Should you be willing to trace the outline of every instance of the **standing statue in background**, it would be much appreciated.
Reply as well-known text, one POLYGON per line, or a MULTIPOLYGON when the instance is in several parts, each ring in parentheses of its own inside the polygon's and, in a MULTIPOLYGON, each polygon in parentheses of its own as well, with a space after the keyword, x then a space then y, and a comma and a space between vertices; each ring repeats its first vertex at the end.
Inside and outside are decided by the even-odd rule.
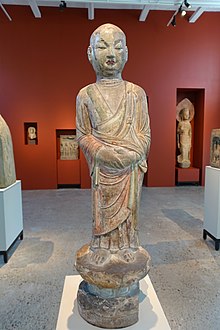
POLYGON ((97 78, 96 82, 81 89, 77 97, 77 138, 88 162, 92 183, 93 228, 91 242, 83 247, 77 252, 76 261, 76 267, 84 280, 80 285, 77 298, 79 311, 82 317, 91 324, 104 328, 119 328, 131 325, 138 321, 138 303, 139 281, 149 272, 149 253, 139 246, 138 233, 138 213, 141 189, 144 174, 147 170, 146 158, 148 154, 150 145, 150 129, 146 96, 144 90, 135 84, 123 80, 121 74, 128 57, 125 35, 121 29, 111 24, 104 24, 93 32, 88 49, 88 58, 96 73, 97 78))
POLYGON ((0 189, 5 188, 16 182, 16 178, 14 160, 13 149, 12 140, 9 128, 2 116, 0 114, 0 189))
POLYGON ((186 98, 180 102, 177 106, 177 119, 178 123, 177 132, 177 145, 180 153, 177 157, 177 162, 179 167, 184 168, 189 168, 191 164, 190 157, 190 153, 192 141, 192 130, 190 121, 193 119, 194 115, 194 107, 192 103, 186 98))

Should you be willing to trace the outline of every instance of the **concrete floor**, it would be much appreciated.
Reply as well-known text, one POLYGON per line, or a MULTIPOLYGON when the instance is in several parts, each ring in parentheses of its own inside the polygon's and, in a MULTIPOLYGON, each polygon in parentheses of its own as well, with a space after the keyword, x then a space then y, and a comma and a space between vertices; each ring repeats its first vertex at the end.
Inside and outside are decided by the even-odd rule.
MULTIPOLYGON (((75 252, 90 239, 91 228, 90 209, 90 190, 66 189, 63 190, 23 191, 24 231, 24 240, 17 242, 11 250, 8 264, 3 264, 3 257, 0 255, 0 330, 6 330, 16 329, 23 330, 55 330, 61 298, 65 276, 76 274, 73 264, 75 252)), ((140 216, 140 238, 141 244, 151 254, 153 264, 149 274, 160 301, 172 330, 180 329, 193 330, 220 330, 220 251, 215 251, 213 242, 208 238, 206 242, 202 239, 204 195, 203 187, 177 187, 175 188, 143 188, 140 216)))

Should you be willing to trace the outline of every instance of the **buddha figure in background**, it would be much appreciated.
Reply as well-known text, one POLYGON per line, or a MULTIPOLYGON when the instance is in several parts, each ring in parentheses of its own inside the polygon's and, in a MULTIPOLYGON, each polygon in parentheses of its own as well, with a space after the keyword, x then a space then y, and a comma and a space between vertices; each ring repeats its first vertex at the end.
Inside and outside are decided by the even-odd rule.
POLYGON ((147 169, 146 159, 149 151, 150 143, 150 131, 147 102, 145 92, 141 87, 122 79, 122 71, 128 58, 128 53, 125 34, 121 29, 111 24, 104 24, 93 32, 88 49, 88 58, 96 73, 97 81, 81 89, 77 97, 77 138, 88 162, 92 183, 92 235, 91 242, 83 247, 77 252, 76 267, 79 272, 86 282, 86 288, 82 285, 78 293, 78 305, 80 313, 88 322, 98 326, 118 328, 132 324, 137 321, 137 306, 135 306, 135 316, 130 318, 126 315, 111 317, 100 311, 100 316, 96 312, 94 296, 102 297, 108 295, 105 290, 113 289, 115 300, 119 299, 121 288, 129 293, 134 282, 137 294, 137 282, 149 272, 149 262, 150 258, 147 252, 139 246, 138 233, 138 213, 143 176, 147 169), (88 306, 92 308, 88 313, 88 306), (93 298, 90 302, 90 293, 93 298), (87 300, 85 308, 85 295, 87 300))
POLYGON ((191 164, 190 156, 190 152, 192 144, 192 129, 190 121, 193 119, 194 115, 194 108, 192 104, 188 99, 184 99, 178 104, 177 109, 177 118, 178 122, 177 131, 177 145, 180 154, 177 157, 177 162, 179 167, 184 168, 189 168, 191 164))
POLYGON ((35 140, 37 136, 36 135, 36 128, 34 127, 30 127, 32 126, 28 127, 28 139, 33 140, 34 138, 35 140))

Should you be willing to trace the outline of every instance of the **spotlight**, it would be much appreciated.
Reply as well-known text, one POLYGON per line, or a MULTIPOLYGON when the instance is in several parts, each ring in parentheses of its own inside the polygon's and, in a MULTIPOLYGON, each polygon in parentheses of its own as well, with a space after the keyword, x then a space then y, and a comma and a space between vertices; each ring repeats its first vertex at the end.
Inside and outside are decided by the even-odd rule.
POLYGON ((182 4, 179 8, 178 12, 179 12, 182 17, 186 15, 186 9, 185 11, 182 7, 182 4))
POLYGON ((183 9, 182 9, 180 14, 181 14, 182 17, 186 15, 186 11, 183 9))
POLYGON ((184 9, 183 11, 182 9, 181 14, 182 17, 186 15, 186 11, 184 9))
POLYGON ((172 20, 171 23, 172 26, 176 27, 176 15, 174 15, 172 20))
POLYGON ((67 5, 65 1, 61 1, 59 5, 59 7, 62 11, 63 10, 67 7, 67 5))
POLYGON ((184 4, 187 8, 191 8, 191 4, 188 3, 187 0, 184 0, 184 4))
POLYGON ((191 8, 191 6, 188 2, 187 0, 182 0, 181 4, 180 5, 178 9, 177 7, 177 9, 167 24, 168 27, 170 24, 175 27, 176 25, 176 16, 177 18, 179 14, 182 17, 184 17, 187 13, 186 9, 191 8), (184 8, 185 6, 186 8, 184 8))

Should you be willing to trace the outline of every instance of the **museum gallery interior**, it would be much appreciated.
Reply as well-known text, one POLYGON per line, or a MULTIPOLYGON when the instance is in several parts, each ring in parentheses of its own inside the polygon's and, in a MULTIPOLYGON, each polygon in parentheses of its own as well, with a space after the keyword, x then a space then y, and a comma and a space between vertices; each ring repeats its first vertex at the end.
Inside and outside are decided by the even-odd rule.
POLYGON ((133 330, 157 329, 216 330, 220 328, 219 304, 220 300, 220 86, 220 1, 106 1, 39 1, 5 0, 0 3, 0 274, 0 329, 38 330, 81 330, 126 328, 133 330), (102 67, 102 59, 108 47, 113 53, 102 67), (120 164, 112 161, 115 154, 120 155, 120 164))

